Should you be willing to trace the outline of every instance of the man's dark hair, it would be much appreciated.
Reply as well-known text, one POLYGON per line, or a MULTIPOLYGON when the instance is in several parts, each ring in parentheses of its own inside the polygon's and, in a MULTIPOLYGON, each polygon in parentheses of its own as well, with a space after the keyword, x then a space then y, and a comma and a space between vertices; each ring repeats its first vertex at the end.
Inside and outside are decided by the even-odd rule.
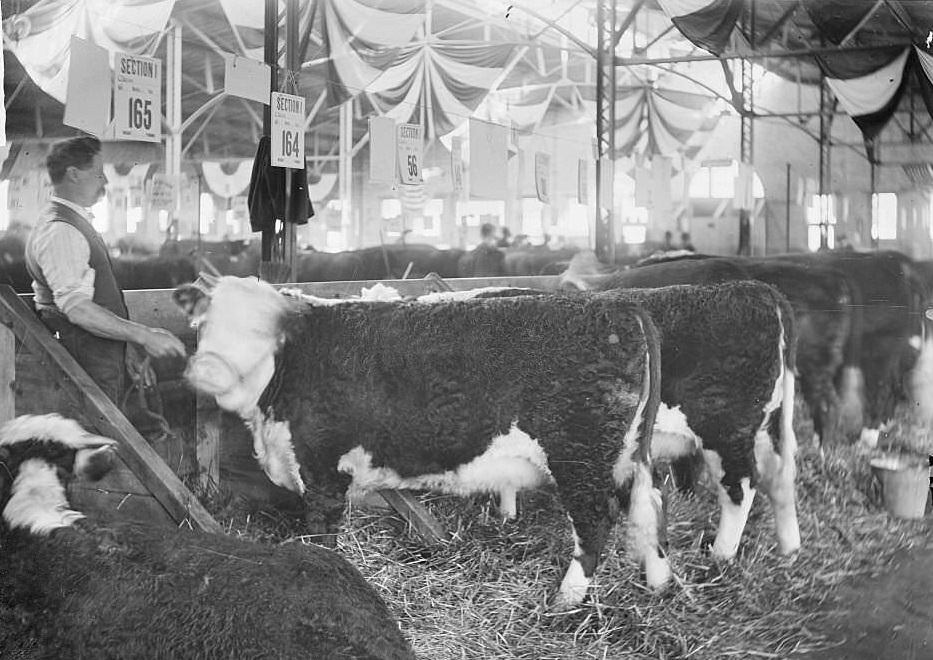
POLYGON ((61 182, 68 168, 74 166, 80 169, 85 169, 89 167, 94 157, 101 153, 101 142, 96 138, 89 136, 82 136, 60 141, 53 145, 46 159, 46 165, 48 173, 53 184, 61 182))
POLYGON ((495 235, 496 230, 496 226, 491 223, 483 223, 481 226, 481 237, 487 237, 495 235))

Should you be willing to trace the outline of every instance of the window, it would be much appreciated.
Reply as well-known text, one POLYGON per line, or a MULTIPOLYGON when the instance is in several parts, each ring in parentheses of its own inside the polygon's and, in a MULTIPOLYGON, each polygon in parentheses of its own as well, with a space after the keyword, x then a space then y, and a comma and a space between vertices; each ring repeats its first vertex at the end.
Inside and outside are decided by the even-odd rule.
POLYGON ((879 240, 895 240, 897 236, 897 193, 878 193, 873 195, 872 202, 872 226, 871 230, 872 238, 879 240))
POLYGON ((215 211, 213 195, 209 193, 202 193, 200 196, 199 221, 200 233, 205 234, 209 234, 214 220, 215 211))
POLYGON ((808 248, 812 251, 818 250, 821 246, 821 226, 825 221, 827 237, 827 247, 831 249, 835 248, 835 226, 837 222, 835 208, 835 197, 831 194, 811 195, 805 211, 808 228, 808 248))
MULTIPOLYGON (((690 183, 689 193, 691 198, 698 199, 729 199, 735 197, 735 181, 739 171, 739 165, 737 161, 725 161, 712 163, 702 167, 695 173, 690 183)), ((759 199, 764 197, 763 186, 760 178, 757 173, 753 173, 752 182, 753 198, 759 199)))

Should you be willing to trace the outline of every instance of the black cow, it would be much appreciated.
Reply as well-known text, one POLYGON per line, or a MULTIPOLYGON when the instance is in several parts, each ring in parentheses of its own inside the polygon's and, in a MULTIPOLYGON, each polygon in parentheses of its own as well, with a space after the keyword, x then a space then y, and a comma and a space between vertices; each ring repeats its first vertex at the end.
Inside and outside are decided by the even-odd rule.
POLYGON ((575 259, 562 277, 565 284, 583 288, 643 287, 650 288, 680 284, 713 284, 754 279, 774 286, 788 299, 794 311, 798 340, 798 367, 801 392, 812 414, 815 432, 822 441, 830 441, 852 428, 858 431, 862 424, 862 406, 858 398, 851 396, 851 389, 845 390, 848 394, 841 403, 835 385, 840 381, 851 382, 850 371, 840 371, 843 366, 843 346, 848 339, 852 315, 861 311, 850 303, 853 295, 841 274, 823 267, 791 263, 781 260, 756 258, 714 257, 691 253, 669 253, 638 262, 635 267, 609 274, 596 275, 598 266, 583 256, 575 259))
MULTIPOLYGON (((456 301, 437 304, 410 302, 345 302, 321 306, 281 295, 270 285, 254 279, 220 278, 204 317, 197 351, 185 375, 198 390, 215 397, 220 408, 240 414, 253 433, 255 454, 272 482, 304 495, 311 523, 336 532, 347 489, 414 488, 456 493, 505 492, 504 510, 512 515, 514 492, 553 480, 574 526, 576 549, 554 605, 562 607, 582 602, 613 522, 612 492, 630 502, 636 555, 645 565, 648 583, 658 588, 667 582, 670 570, 664 552, 660 492, 654 487, 650 467, 650 433, 658 406, 658 347, 655 329, 645 311, 611 293, 570 298, 565 296, 456 301)), ((191 308, 199 303, 199 289, 188 287, 177 294, 191 308)))
POLYGON ((843 274, 855 300, 850 337, 845 347, 847 364, 857 366, 858 372, 846 389, 856 389, 864 404, 863 436, 870 444, 875 442, 880 428, 892 419, 897 404, 907 402, 918 404, 930 398, 930 391, 913 391, 912 383, 929 383, 933 346, 924 341, 925 329, 924 313, 926 306, 927 293, 922 277, 911 260, 901 253, 890 251, 863 253, 851 251, 780 255, 780 259, 830 268, 843 274))
POLYGON ((12 657, 91 658, 331 658, 414 659, 412 651, 382 600, 351 564, 337 554, 320 547, 295 544, 273 547, 224 536, 122 523, 92 523, 70 507, 64 488, 71 477, 99 478, 110 468, 114 457, 112 440, 86 434, 76 422, 52 415, 18 417, 0 428, 0 512, 0 648, 12 657))
POLYGON ((193 282, 197 275, 192 259, 181 257, 156 256, 120 256, 112 259, 114 274, 120 286, 125 290, 154 289, 172 289, 182 284, 193 282))

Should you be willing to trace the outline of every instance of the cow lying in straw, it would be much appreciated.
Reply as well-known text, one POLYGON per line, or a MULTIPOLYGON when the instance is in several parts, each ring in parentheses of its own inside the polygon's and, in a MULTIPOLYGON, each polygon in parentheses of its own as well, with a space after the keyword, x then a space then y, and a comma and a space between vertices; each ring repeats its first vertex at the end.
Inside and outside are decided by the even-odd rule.
POLYGON ((123 524, 93 524, 69 506, 64 485, 70 477, 100 478, 113 462, 113 441, 86 433, 76 422, 53 415, 18 417, 0 429, 0 648, 14 657, 103 658, 374 658, 400 660, 415 657, 383 602, 352 565, 331 550, 298 544, 273 547, 224 536, 123 524))

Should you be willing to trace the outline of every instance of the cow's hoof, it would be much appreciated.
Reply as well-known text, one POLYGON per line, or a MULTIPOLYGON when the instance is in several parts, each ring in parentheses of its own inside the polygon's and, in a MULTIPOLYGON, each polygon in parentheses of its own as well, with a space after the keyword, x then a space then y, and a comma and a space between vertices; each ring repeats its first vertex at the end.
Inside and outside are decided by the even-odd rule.
POLYGON ((586 595, 579 598, 575 598, 569 597, 562 592, 558 591, 549 598, 546 607, 546 612, 551 615, 561 615, 574 613, 580 609, 584 604, 586 600, 586 595))

